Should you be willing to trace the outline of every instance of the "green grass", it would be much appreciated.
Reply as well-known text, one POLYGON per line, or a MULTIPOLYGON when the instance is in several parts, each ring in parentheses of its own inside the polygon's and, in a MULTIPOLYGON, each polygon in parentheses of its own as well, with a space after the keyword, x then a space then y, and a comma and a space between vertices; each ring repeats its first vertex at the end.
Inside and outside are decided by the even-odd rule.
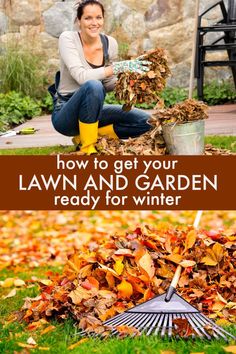
POLYGON ((47 155, 61 153, 69 153, 75 151, 74 146, 52 146, 50 147, 46 147, 28 148, 8 149, 0 149, 0 155, 47 155))
MULTIPOLYGON (((54 325, 55 329, 49 333, 41 334, 42 328, 35 331, 31 331, 27 330, 27 324, 20 322, 16 321, 8 324, 7 320, 11 314, 20 309, 24 302, 26 296, 32 297, 37 296, 39 290, 37 284, 33 287, 29 288, 21 288, 17 290, 17 294, 13 298, 3 299, 2 296, 9 292, 12 288, 0 288, 0 353, 6 353, 10 354, 22 352, 23 348, 18 345, 18 343, 26 344, 29 337, 33 337, 39 348, 29 349, 33 353, 42 353, 46 352, 54 354, 74 353, 79 354, 89 353, 110 354, 110 353, 117 354, 158 354, 166 350, 171 350, 179 354, 202 352, 206 354, 223 354, 225 350, 221 347, 229 345, 220 340, 203 341, 198 338, 196 340, 170 339, 161 339, 155 336, 147 337, 143 336, 136 338, 127 338, 123 339, 113 338, 103 340, 90 338, 76 347, 72 350, 68 349, 71 345, 78 342, 81 338, 76 334, 77 330, 72 319, 61 322, 55 321, 50 321, 49 325, 54 325), (42 348, 48 348, 47 351, 42 348)), ((56 272, 61 271, 61 268, 55 267, 41 267, 36 269, 30 270, 16 274, 11 271, 2 270, 0 273, 0 280, 11 277, 18 277, 21 279, 29 279, 33 276, 46 279, 45 273, 49 270, 56 272)), ((231 326, 227 328, 231 333, 236 334, 236 329, 231 326)))
MULTIPOLYGON (((63 154, 69 153, 74 151, 74 147, 72 146, 54 146, 50 147, 44 147, 30 148, 8 149, 0 149, 0 155, 47 155, 61 153, 65 153, 63 154)), ((231 150, 232 152, 236 152, 236 136, 207 136, 205 139, 205 143, 208 144, 212 144, 214 147, 219 148, 231 150)))

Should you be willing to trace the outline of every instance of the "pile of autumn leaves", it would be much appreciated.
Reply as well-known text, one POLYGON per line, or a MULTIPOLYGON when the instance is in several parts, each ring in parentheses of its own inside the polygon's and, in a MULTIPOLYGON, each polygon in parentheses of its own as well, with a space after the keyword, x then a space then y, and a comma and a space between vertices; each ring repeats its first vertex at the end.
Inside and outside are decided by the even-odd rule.
POLYGON ((202 230, 196 231, 191 227, 156 230, 146 227, 142 229, 138 228, 133 232, 122 235, 115 235, 102 239, 97 239, 96 236, 79 250, 75 251, 68 259, 62 275, 51 277, 50 285, 40 284, 41 288, 40 295, 35 298, 27 298, 23 307, 21 314, 28 323, 49 318, 65 319, 72 316, 79 324, 80 328, 100 332, 105 331, 102 322, 132 307, 166 291, 175 272, 177 265, 181 264, 183 268, 177 289, 178 293, 186 300, 208 316, 217 320, 220 325, 236 321, 236 235, 231 233, 225 233, 202 230))

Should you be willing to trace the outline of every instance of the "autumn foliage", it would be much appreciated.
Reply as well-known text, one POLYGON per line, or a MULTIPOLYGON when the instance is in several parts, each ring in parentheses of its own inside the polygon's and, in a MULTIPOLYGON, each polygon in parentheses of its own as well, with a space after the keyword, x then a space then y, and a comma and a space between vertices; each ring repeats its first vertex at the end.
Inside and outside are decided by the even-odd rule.
POLYGON ((32 322, 55 317, 59 319, 64 319, 72 316, 79 324, 82 329, 96 329, 102 333, 104 329, 100 323, 113 316, 166 291, 175 272, 177 265, 181 264, 183 268, 177 290, 180 295, 191 304, 195 306, 210 318, 217 319, 219 323, 235 322, 236 318, 236 250, 235 245, 236 235, 231 233, 200 230, 196 231, 192 227, 153 229, 145 226, 123 235, 113 235, 99 239, 94 237, 69 256, 62 275, 52 275, 49 284, 40 283, 41 290, 40 295, 33 299, 27 298, 22 310, 23 317, 31 327, 32 322))
POLYGON ((163 90, 166 84, 166 79, 170 74, 170 70, 168 66, 166 52, 161 48, 157 48, 157 49, 149 51, 142 56, 143 59, 151 62, 150 67, 150 71, 142 74, 136 73, 125 72, 119 74, 115 89, 115 96, 117 99, 125 102, 124 109, 126 110, 130 110, 132 106, 138 103, 144 103, 158 102, 160 99, 160 94, 163 90))

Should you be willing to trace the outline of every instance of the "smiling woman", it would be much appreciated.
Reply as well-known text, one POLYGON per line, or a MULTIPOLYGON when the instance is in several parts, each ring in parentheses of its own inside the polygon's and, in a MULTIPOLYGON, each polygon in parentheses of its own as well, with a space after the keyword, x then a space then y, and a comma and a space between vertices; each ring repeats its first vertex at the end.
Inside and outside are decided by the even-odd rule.
POLYGON ((102 34, 104 19, 104 6, 97 0, 83 0, 77 6, 77 15, 76 19, 79 25, 79 31, 67 31, 62 33, 59 39, 60 67, 60 78, 58 82, 57 92, 54 98, 54 110, 52 116, 52 122, 55 129, 62 134, 69 136, 74 136, 73 141, 75 145, 80 147, 81 152, 89 155, 97 152, 94 145, 97 141, 98 136, 106 135, 107 137, 126 139, 130 137, 136 137, 148 131, 151 127, 147 122, 149 115, 139 109, 134 109, 128 112, 124 112, 121 105, 104 105, 105 93, 114 89, 117 74, 126 71, 142 73, 149 70, 148 65, 151 63, 140 58, 118 62, 116 62, 118 51, 118 46, 115 38, 102 34))

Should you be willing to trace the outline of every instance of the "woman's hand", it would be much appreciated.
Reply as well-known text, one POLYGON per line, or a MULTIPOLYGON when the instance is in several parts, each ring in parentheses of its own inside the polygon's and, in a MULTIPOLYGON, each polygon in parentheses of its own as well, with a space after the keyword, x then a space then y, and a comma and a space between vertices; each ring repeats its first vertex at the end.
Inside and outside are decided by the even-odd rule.
POLYGON ((151 63, 150 61, 144 60, 141 58, 137 58, 133 60, 128 60, 124 61, 116 62, 112 64, 113 72, 116 75, 123 72, 135 72, 141 74, 150 70, 149 66, 151 63))

